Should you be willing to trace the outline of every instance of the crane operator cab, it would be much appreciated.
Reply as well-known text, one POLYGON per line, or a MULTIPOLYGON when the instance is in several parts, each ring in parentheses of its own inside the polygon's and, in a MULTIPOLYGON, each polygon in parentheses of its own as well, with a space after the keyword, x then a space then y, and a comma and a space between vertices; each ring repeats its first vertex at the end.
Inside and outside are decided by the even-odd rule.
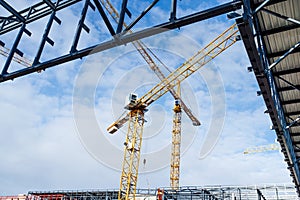
POLYGON ((131 93, 126 97, 125 102, 125 109, 131 110, 135 104, 136 104, 138 99, 138 95, 135 93, 131 93))
POLYGON ((174 107, 173 111, 174 109, 174 112, 179 113, 177 112, 181 112, 181 108, 180 101, 179 99, 175 99, 174 105, 175 103, 174 107))

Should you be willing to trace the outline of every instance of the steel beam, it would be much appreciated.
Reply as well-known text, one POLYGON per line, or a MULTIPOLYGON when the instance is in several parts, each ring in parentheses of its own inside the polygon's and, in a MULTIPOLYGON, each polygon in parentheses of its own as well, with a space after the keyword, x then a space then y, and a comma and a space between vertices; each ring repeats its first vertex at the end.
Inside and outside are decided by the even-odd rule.
POLYGON ((99 1, 100 0, 93 0, 95 4, 96 8, 97 6, 98 11, 100 14, 106 25, 106 26, 108 29, 111 35, 114 36, 116 34, 107 16, 104 11, 102 6, 99 1))
POLYGON ((286 112, 286 115, 289 116, 299 116, 300 114, 300 110, 296 111, 290 112, 286 112))
POLYGON ((172 0, 171 8, 170 19, 172 21, 176 19, 177 7, 177 0, 172 0))
MULTIPOLYGON (((26 18, 24 22, 27 24, 40 19, 52 13, 52 8, 48 6, 45 2, 40 2, 36 4, 19 12, 19 16, 20 15, 24 18, 26 18), (31 13, 30 14, 31 11, 35 11, 31 13)), ((15 15, 11 15, 13 16, 9 16, 5 19, 0 20, 0 35, 1 35, 16 29, 22 26, 22 22, 14 21, 10 19, 15 15)), ((81 1, 83 0, 60 0, 60 4, 56 7, 56 11, 61 10, 72 5, 81 1)))
POLYGON ((284 15, 277 13, 268 9, 262 8, 263 11, 267 13, 277 17, 283 19, 287 21, 295 24, 300 25, 300 21, 293 18, 288 17, 284 15))
POLYGON ((292 87, 293 88, 300 91, 300 87, 297 86, 289 81, 288 81, 285 79, 279 76, 276 76, 278 79, 286 83, 292 87))
POLYGON ((299 84, 297 84, 293 86, 280 87, 276 90, 278 90, 278 92, 283 92, 293 90, 296 88, 299 90, 300 86, 299 84))
POLYGON ((291 74, 298 73, 300 72, 300 66, 296 67, 295 67, 292 69, 283 70, 274 72, 273 70, 273 75, 275 76, 279 76, 291 74))
POLYGON ((17 50, 17 48, 21 39, 22 36, 25 31, 26 27, 26 25, 24 22, 20 29, 15 40, 11 49, 5 63, 1 73, 0 77, 5 74, 8 74, 8 69, 10 65, 13 58, 14 54, 17 50))
MULTIPOLYGON (((288 49, 285 50, 276 52, 270 53, 267 54, 267 57, 270 58, 279 57, 286 53, 286 52, 290 50, 288 49)), ((289 54, 299 53, 300 52, 300 48, 297 48, 295 49, 291 52, 289 54)))
POLYGON ((268 68, 270 70, 277 65, 284 59, 289 55, 296 49, 300 46, 300 41, 297 43, 292 47, 288 50, 275 61, 273 61, 275 62, 271 64, 268 68))
POLYGON ((59 19, 55 16, 56 12, 55 9, 53 10, 46 27, 44 31, 44 33, 42 37, 42 39, 39 46, 37 53, 34 59, 33 64, 34 65, 38 64, 44 48, 46 42, 50 40, 49 39, 48 36, 53 22, 54 20, 59 24, 61 23, 59 19))
POLYGON ((54 66, 74 60, 92 54, 132 42, 133 41, 148 37, 154 35, 161 33, 184 26, 191 24, 227 13, 241 8, 243 2, 238 0, 220 5, 212 8, 189 15, 177 19, 172 22, 168 22, 149 28, 127 35, 120 35, 108 41, 74 52, 37 64, 30 67, 19 70, 6 74, 0 75, 0 82, 3 82, 9 80, 35 72, 43 70, 54 66))
MULTIPOLYGON (((272 1, 268 1, 264 6, 265 7, 276 4, 283 2, 286 2, 288 0, 270 0, 272 1)), ((254 8, 256 8, 261 5, 261 2, 254 4, 254 8)))
POLYGON ((56 10, 55 5, 49 0, 42 0, 50 7, 51 7, 52 10, 56 10))
POLYGON ((121 33, 122 30, 125 17, 125 15, 127 7, 127 1, 129 0, 123 0, 122 3, 122 5, 120 15, 118 24, 116 32, 117 34, 121 33))
POLYGON ((147 7, 134 21, 128 25, 124 31, 125 32, 126 32, 132 28, 142 17, 148 13, 151 9, 159 0, 155 0, 150 4, 151 5, 147 7))
POLYGON ((266 0, 260 4, 254 11, 252 14, 254 15, 255 14, 259 11, 271 1, 272 0, 266 0))
POLYGON ((290 25, 286 25, 271 29, 267 30, 261 32, 261 35, 264 36, 271 35, 283 32, 291 30, 298 28, 300 28, 300 25, 296 24, 288 24, 290 25))
POLYGON ((0 3, 2 6, 3 7, 17 18, 19 22, 25 22, 25 18, 19 14, 16 10, 3 0, 0 0, 0 3))
MULTIPOLYGON (((77 51, 77 46, 79 41, 80 35, 82 30, 85 25, 84 22, 87 14, 88 8, 90 4, 90 0, 85 0, 85 3, 82 9, 82 11, 80 19, 78 23, 77 27, 73 41, 70 51, 72 53, 76 51, 77 51)), ((89 32, 88 30, 87 32, 89 32)))
POLYGON ((291 100, 281 101, 281 104, 284 105, 293 104, 300 103, 300 99, 295 99, 291 100))

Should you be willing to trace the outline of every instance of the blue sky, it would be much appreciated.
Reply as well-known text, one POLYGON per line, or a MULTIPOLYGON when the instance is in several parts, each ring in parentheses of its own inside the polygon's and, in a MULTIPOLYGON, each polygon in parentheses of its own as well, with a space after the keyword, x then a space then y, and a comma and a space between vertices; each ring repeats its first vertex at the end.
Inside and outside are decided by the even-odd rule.
MULTIPOLYGON (((122 114, 125 96, 134 90, 141 96, 159 81, 130 43, 123 46, 99 53, 49 69, 39 74, 36 73, 10 81, 1 83, 0 113, 0 156, 2 160, 0 164, 0 195, 26 193, 30 190, 87 189, 103 188, 107 189, 119 187, 120 172, 122 159, 123 144, 126 132, 126 126, 113 136, 106 133, 106 127, 122 114)), ((249 64, 242 42, 238 42, 225 52, 182 83, 182 95, 185 102, 203 124, 199 127, 193 127, 187 116, 183 113, 182 146, 181 185, 236 185, 292 182, 281 153, 277 151, 244 156, 243 151, 248 147, 274 143, 276 134, 269 129, 271 119, 264 113, 265 107, 262 97, 255 96, 258 88, 254 75, 246 71, 249 64), (212 145, 207 154, 201 154, 208 138, 212 140, 212 145)), ((173 100, 171 94, 167 94, 150 106, 146 116, 142 159, 148 160, 144 166, 141 162, 138 187, 143 188, 169 187, 169 167, 173 100)), ((224 16, 215 18, 148 38, 143 40, 169 68, 173 70, 233 23, 224 16)), ((57 14, 62 21, 61 27, 54 23, 50 36, 56 42, 54 47, 47 45, 41 60, 50 59, 68 52, 80 13, 79 4, 57 14)), ((108 33, 102 22, 96 22, 97 13, 88 13, 87 23, 91 30, 90 34, 83 33, 79 45, 83 48, 107 39, 108 33)), ((32 59, 38 45, 46 19, 27 26, 33 34, 31 38, 25 36, 20 45, 26 57, 32 59)), ((145 19, 137 25, 138 29, 168 20, 168 3, 160 2, 145 19)), ((227 1, 203 1, 198 4, 193 1, 178 1, 178 15, 183 16, 227 1)), ((133 14, 149 1, 130 1, 129 6, 133 14)), ((10 47, 16 31, 0 37, 10 47)), ((21 1, 15 6, 19 10, 37 1, 21 1)), ((1 64, 5 61, 5 57, 0 57, 1 64)), ((21 67, 14 63, 13 68, 21 67)))

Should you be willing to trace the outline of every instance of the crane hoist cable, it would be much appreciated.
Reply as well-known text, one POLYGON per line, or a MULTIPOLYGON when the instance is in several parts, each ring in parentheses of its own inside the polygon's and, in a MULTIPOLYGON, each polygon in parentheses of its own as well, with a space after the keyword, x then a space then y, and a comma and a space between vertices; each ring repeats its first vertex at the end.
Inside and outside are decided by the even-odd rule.
POLYGON ((127 200, 132 198, 135 199, 138 175, 139 163, 142 141, 144 122, 144 114, 148 106, 164 95, 171 88, 175 87, 180 81, 180 83, 227 49, 240 39, 236 25, 237 24, 233 24, 210 43, 175 70, 143 96, 130 102, 126 107, 129 111, 126 116, 121 118, 108 127, 108 132, 113 133, 117 131, 126 121, 128 121, 128 128, 124 145, 124 157, 122 167, 122 171, 119 194, 118 198, 127 200), (123 119, 128 118, 128 120, 123 119))

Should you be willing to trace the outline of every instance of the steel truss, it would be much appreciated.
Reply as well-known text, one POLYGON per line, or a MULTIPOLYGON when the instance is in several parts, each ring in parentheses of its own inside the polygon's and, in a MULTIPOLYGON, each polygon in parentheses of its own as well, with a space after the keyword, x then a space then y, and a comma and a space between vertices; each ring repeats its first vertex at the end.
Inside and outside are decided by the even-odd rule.
MULTIPOLYGON (((0 5, 12 14, 9 16, 0 16, 0 35, 6 34, 18 28, 19 32, 16 37, 2 70, 0 76, 0 82, 2 82, 32 73, 41 71, 51 67, 71 61, 92 54, 122 45, 126 44, 130 42, 184 26, 230 12, 241 8, 242 4, 242 0, 237 0, 185 16, 178 18, 176 16, 177 5, 175 0, 173 0, 170 12, 170 18, 160 24, 156 24, 135 33, 128 33, 155 5, 159 1, 155 0, 135 19, 131 20, 127 28, 123 30, 122 25, 126 15, 130 17, 132 15, 128 9, 127 0, 123 0, 120 12, 120 19, 115 30, 111 24, 109 14, 104 11, 103 6, 99 0, 85 0, 83 6, 81 14, 78 21, 77 29, 74 34, 73 44, 70 48, 70 53, 45 61, 41 62, 40 58, 43 52, 46 43, 53 45, 55 41, 51 40, 49 37, 51 26, 54 21, 60 24, 61 22, 56 15, 56 12, 84 0, 60 0, 53 2, 49 0, 45 0, 19 12, 3 0, 0 0, 0 5), (32 33, 27 29, 27 25, 32 22, 40 19, 49 15, 48 21, 38 49, 31 66, 15 70, 10 68, 14 54, 24 54, 17 48, 25 32, 29 37, 32 33), (100 15, 99 21, 103 20, 111 36, 111 40, 95 44, 83 49, 77 49, 78 42, 82 34, 82 29, 89 33, 89 29, 85 22, 87 13, 90 9, 98 11, 100 15)), ((0 44, 4 45, 4 40, 0 44)), ((69 23, 74 23, 70 21, 69 23)))
MULTIPOLYGON (((236 20, 253 69, 267 107, 268 111, 282 148, 282 151, 285 155, 287 164, 288 164, 298 193, 299 195, 300 174, 298 162, 292 140, 290 131, 287 127, 292 124, 288 124, 286 120, 285 115, 280 99, 279 92, 275 83, 275 77, 288 84, 294 89, 299 89, 298 87, 279 76, 281 73, 273 73, 272 69, 288 56, 292 53, 299 51, 300 42, 297 43, 289 49, 281 52, 278 52, 273 55, 267 55, 264 41, 263 36, 283 31, 283 29, 277 28, 268 32, 261 32, 259 24, 259 20, 257 16, 257 12, 264 12, 288 21, 295 23, 286 27, 289 29, 299 27, 299 21, 287 17, 266 9, 265 6, 278 3, 287 0, 265 0, 259 5, 253 5, 250 0, 244 0, 244 12, 243 17, 236 20), (280 57, 271 64, 268 58, 269 58, 275 55, 280 57)), ((292 102, 284 102, 288 104, 292 102)))

